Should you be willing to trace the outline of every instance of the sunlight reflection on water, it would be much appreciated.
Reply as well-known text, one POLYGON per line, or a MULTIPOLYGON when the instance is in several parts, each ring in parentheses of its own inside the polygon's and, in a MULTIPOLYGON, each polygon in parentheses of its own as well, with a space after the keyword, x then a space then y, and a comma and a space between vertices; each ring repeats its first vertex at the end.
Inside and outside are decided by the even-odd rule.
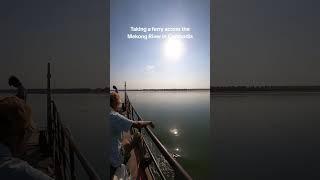
POLYGON ((179 136, 179 132, 178 129, 174 128, 169 130, 170 132, 171 133, 176 136, 179 136))

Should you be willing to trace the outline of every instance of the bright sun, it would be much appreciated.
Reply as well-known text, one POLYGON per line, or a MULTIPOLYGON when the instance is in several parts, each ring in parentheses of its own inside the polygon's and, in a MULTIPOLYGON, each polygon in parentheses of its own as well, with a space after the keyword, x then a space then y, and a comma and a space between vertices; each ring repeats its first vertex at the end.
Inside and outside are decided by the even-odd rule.
POLYGON ((172 61, 176 61, 179 60, 183 53, 183 43, 178 39, 177 39, 170 38, 166 40, 164 44, 164 54, 168 60, 172 61))

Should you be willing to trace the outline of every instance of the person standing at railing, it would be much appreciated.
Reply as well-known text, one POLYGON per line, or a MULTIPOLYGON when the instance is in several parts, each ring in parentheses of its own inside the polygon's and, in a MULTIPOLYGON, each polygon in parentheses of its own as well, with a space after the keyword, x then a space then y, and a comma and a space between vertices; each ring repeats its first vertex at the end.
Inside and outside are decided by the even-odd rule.
POLYGON ((26 143, 32 132, 33 126, 32 127, 31 109, 24 101, 15 96, 11 96, 7 97, 0 97, 0 180, 54 180, 39 170, 34 168, 26 162, 16 157, 22 152, 26 143))
POLYGON ((112 179, 116 171, 116 169, 120 167, 124 162, 124 154, 129 153, 133 148, 138 146, 141 142, 141 138, 140 134, 135 133, 132 138, 130 142, 127 144, 122 144, 122 136, 123 132, 125 132, 129 131, 132 127, 135 128, 143 128, 149 125, 153 128, 155 127, 151 121, 134 121, 129 119, 122 115, 118 112, 121 108, 121 100, 119 94, 113 91, 110 95, 110 101, 111 111, 109 116, 110 120, 111 132, 111 145, 110 164, 111 162, 110 171, 110 179, 112 179))
POLYGON ((8 82, 9 86, 13 86, 13 87, 17 88, 17 92, 16 96, 21 99, 22 99, 26 102, 27 95, 27 91, 22 84, 18 78, 14 76, 10 76, 8 80, 8 82))

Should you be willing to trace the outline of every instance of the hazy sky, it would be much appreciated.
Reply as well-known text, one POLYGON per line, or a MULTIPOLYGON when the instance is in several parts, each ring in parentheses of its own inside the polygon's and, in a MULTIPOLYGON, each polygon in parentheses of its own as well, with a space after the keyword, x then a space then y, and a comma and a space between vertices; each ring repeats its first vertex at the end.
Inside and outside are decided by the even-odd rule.
POLYGON ((210 11, 209 0, 134 0, 111 0, 110 40, 110 61, 110 84, 122 88, 126 80, 128 88, 208 88, 210 84, 210 11), (193 39, 184 39, 177 43, 166 45, 167 40, 137 40, 127 39, 127 34, 138 34, 130 31, 130 26, 137 27, 137 26, 144 27, 190 27, 193 39), (165 52, 168 45, 170 47, 169 54, 165 52))
POLYGON ((212 68, 213 78, 211 82, 215 85, 246 85, 250 84, 261 85, 320 85, 320 1, 316 0, 219 0, 215 0, 213 5, 214 7, 214 29, 213 27, 214 54, 212 58, 212 68))
POLYGON ((48 1, 40 0, 24 1, 16 0, 9 0, 5 1, 1 1, 0 12, 1 23, 0 34, 0 89, 8 88, 7 79, 11 74, 16 74, 23 82, 27 88, 44 88, 46 85, 46 65, 50 56, 55 57, 52 62, 53 80, 53 87, 60 88, 83 87, 104 87, 107 85, 106 80, 109 76, 106 72, 106 68, 108 60, 107 51, 107 11, 106 13, 107 2, 103 0, 94 1, 88 0, 48 1))

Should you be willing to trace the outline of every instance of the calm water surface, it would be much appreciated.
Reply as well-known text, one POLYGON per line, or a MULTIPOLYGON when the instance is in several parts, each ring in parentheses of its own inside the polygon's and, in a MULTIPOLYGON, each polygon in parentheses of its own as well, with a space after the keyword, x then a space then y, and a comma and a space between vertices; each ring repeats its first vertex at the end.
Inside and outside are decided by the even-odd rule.
POLYGON ((160 140, 171 153, 179 154, 177 155, 182 156, 177 159, 181 164, 190 174, 195 179, 207 179, 209 170, 209 144, 208 146, 210 131, 210 95, 209 91, 201 91, 165 92, 140 92, 128 92, 129 97, 135 108, 139 112, 143 119, 153 121, 156 127, 154 131, 160 140))

